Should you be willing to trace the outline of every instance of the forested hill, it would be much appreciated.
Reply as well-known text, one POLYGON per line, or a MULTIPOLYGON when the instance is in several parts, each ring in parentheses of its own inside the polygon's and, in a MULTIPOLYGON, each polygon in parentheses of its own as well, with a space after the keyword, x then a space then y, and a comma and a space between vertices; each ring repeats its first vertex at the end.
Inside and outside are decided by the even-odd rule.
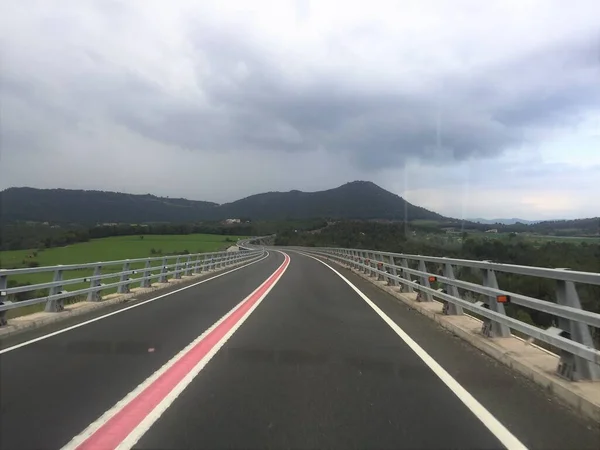
POLYGON ((251 196, 234 202, 221 205, 211 202, 159 197, 152 195, 136 195, 112 192, 57 189, 12 188, 0 192, 1 217, 4 222, 25 221, 92 224, 114 222, 123 223, 172 222, 187 222, 233 218, 247 218, 253 220, 279 220, 321 218, 342 219, 403 219, 440 220, 445 218, 440 215, 409 203, 400 197, 370 182, 355 181, 333 189, 315 192, 292 191, 288 192, 270 192, 251 196))
POLYGON ((218 204, 209 202, 157 197, 153 195, 134 195, 114 192, 55 189, 11 188, 0 193, 1 218, 4 222, 25 221, 92 224, 103 223, 187 222, 210 216, 218 204))
POLYGON ((311 192, 292 191, 288 192, 272 192, 255 195, 219 207, 221 213, 229 217, 258 217, 264 220, 320 218, 345 219, 379 219, 402 220, 406 217, 410 220, 445 220, 443 216, 407 202, 402 198, 370 182, 364 181, 355 181, 330 190, 311 192))

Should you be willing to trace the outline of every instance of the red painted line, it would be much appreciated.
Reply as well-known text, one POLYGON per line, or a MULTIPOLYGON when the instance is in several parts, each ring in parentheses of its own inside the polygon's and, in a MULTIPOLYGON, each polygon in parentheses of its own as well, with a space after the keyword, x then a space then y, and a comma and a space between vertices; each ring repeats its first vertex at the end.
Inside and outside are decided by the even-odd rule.
POLYGON ((281 276, 291 260, 286 254, 285 259, 281 266, 260 286, 248 297, 237 306, 233 313, 186 353, 172 366, 126 405, 76 448, 83 450, 114 449, 128 436, 177 385, 224 337, 242 318, 261 297, 281 276))

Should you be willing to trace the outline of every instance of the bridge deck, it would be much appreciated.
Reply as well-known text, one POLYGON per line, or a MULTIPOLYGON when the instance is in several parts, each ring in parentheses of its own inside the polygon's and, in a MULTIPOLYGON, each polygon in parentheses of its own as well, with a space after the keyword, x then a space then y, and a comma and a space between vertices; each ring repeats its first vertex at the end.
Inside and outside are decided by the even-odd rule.
MULTIPOLYGON (((154 411, 153 423, 134 446, 142 448, 500 448, 504 433, 467 407, 384 320, 345 281, 316 260, 291 252, 291 264, 278 282, 217 353, 161 415, 154 411)), ((272 274, 284 260, 283 254, 272 252, 267 259, 208 282, 0 355, 1 410, 0 430, 1 448, 60 448, 85 429, 227 313, 272 274)), ((600 430, 550 399, 541 389, 479 352, 350 272, 339 270, 438 363, 524 445, 531 448, 598 448, 600 430)), ((19 342, 14 339, 2 343, 4 348, 19 342)), ((24 335, 17 340, 32 338, 24 335)))

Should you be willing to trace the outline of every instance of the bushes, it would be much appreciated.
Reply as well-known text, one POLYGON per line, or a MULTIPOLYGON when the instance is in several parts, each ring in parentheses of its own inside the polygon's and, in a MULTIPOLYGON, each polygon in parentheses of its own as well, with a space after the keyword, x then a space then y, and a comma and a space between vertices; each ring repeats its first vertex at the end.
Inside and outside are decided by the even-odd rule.
MULTIPOLYGON (((317 233, 288 231, 277 235, 275 245, 325 246, 382 250, 394 252, 479 260, 490 260, 502 263, 546 267, 567 267, 573 270, 600 272, 600 244, 594 243, 561 242, 549 241, 541 244, 513 238, 503 242, 499 239, 483 240, 468 238, 464 240, 462 246, 451 247, 432 239, 427 239, 431 234, 426 235, 425 239, 409 236, 407 240, 404 224, 384 224, 368 222, 339 222, 324 229, 317 233)), ((551 280, 533 277, 499 273, 498 282, 502 289, 552 302, 556 301, 556 283, 551 280)), ((578 285, 578 290, 582 306, 586 310, 600 313, 600 286, 578 285)), ((534 323, 539 326, 550 326, 552 317, 544 313, 523 309, 511 305, 507 309, 508 313, 528 323, 534 323)), ((481 277, 477 274, 473 274, 460 270, 456 275, 465 281, 481 283, 481 277)))

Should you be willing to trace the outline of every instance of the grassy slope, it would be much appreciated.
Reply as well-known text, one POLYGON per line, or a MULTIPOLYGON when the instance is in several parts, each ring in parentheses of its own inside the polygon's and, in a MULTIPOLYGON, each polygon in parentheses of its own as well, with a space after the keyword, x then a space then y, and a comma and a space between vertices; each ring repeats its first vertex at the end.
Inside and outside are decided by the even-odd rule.
MULTIPOLYGON (((147 235, 142 239, 138 236, 122 236, 93 240, 89 242, 76 244, 65 247, 47 249, 38 253, 36 257, 30 258, 39 262, 41 266, 127 259, 149 257, 151 248, 160 249, 163 253, 182 252, 187 249, 190 253, 217 251, 233 244, 225 241, 227 237, 235 241, 240 237, 234 236, 212 235, 195 234, 197 235, 147 235)), ((33 250, 0 251, 0 267, 23 267, 22 261, 32 254, 33 250)))
MULTIPOLYGON (((191 253, 212 252, 222 250, 235 243, 224 241, 227 237, 235 241, 241 237, 233 236, 196 234, 194 235, 147 235, 142 239, 138 236, 121 236, 94 240, 65 247, 48 249, 37 253, 33 258, 33 250, 24 250, 0 252, 0 267, 23 267, 23 260, 37 260, 41 266, 48 266, 62 264, 70 264, 151 257, 150 249, 162 250, 162 253, 182 253, 185 249, 191 253)), ((52 281, 52 273, 39 273, 35 274, 20 275, 13 277, 17 282, 34 284, 52 281)), ((31 307, 19 308, 8 312, 8 318, 43 310, 44 305, 32 305, 31 307)), ((80 270, 64 273, 64 279, 69 279, 85 277, 92 274, 92 270, 80 270)), ((88 287, 87 282, 65 286, 67 290, 72 291, 88 287)), ((104 269, 103 273, 120 272, 122 266, 112 266, 104 269)), ((117 277, 103 280, 105 284, 117 281, 117 277)), ((142 268, 144 264, 133 264, 132 269, 142 268)), ((102 292, 107 295, 117 290, 113 289, 102 292)))

